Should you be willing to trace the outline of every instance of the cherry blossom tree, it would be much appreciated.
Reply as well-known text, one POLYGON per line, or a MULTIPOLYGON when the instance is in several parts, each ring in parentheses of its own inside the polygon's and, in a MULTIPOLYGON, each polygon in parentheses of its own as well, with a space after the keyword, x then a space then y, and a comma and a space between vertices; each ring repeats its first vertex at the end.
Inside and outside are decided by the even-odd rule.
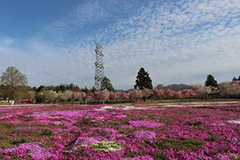
POLYGON ((153 94, 156 99, 162 99, 164 95, 164 92, 161 90, 156 88, 153 90, 153 94))
POLYGON ((104 89, 104 90, 100 92, 100 97, 102 101, 103 99, 103 103, 107 100, 109 99, 110 94, 108 90, 106 89, 104 89))
POLYGON ((125 92, 122 94, 122 98, 126 100, 129 100, 130 98, 130 93, 129 92, 125 92))
POLYGON ((76 101, 78 99, 79 93, 80 92, 72 92, 72 100, 76 101))
POLYGON ((169 99, 174 98, 175 92, 174 90, 169 89, 168 88, 165 92, 166 97, 169 99))

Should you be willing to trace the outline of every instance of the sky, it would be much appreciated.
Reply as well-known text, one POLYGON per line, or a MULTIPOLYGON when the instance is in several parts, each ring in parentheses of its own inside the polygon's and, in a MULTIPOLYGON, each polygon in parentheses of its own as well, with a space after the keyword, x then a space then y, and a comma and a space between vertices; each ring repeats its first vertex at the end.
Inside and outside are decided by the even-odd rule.
POLYGON ((240 0, 124 0, 4 0, 0 0, 0 73, 4 72, 9 66, 14 66, 22 73, 26 75, 30 86, 53 85, 74 83, 82 88, 86 86, 90 89, 94 84, 95 64, 94 40, 103 45, 103 53, 104 73, 111 81, 114 87, 118 89, 129 89, 134 87, 138 70, 142 67, 149 73, 154 86, 161 84, 167 85, 175 83, 196 84, 203 84, 208 74, 212 74, 218 82, 231 81, 234 76, 238 77, 240 73, 240 0))

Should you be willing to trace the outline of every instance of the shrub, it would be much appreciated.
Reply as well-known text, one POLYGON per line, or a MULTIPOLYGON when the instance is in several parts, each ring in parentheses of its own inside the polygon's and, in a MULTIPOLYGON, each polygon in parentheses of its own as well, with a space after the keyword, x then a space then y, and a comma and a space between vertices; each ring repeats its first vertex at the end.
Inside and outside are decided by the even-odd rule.
POLYGON ((186 124, 190 126, 195 126, 202 125, 202 122, 200 121, 196 121, 192 122, 187 122, 186 124))
POLYGON ((211 142, 217 142, 219 139, 219 137, 215 135, 212 136, 207 139, 207 140, 211 142))
POLYGON ((13 140, 11 143, 14 145, 22 143, 26 143, 26 139, 24 138, 19 139, 21 140, 13 140))
POLYGON ((152 147, 160 149, 180 149, 190 151, 195 151, 201 148, 204 143, 205 142, 200 140, 194 139, 189 139, 185 138, 177 139, 169 138, 165 138, 167 139, 159 139, 155 142, 153 143, 149 143, 152 147))
POLYGON ((51 130, 47 129, 46 129, 42 130, 42 131, 41 135, 52 136, 56 134, 51 130))
POLYGON ((156 152, 154 155, 154 159, 163 160, 167 159, 167 156, 162 152, 156 152))

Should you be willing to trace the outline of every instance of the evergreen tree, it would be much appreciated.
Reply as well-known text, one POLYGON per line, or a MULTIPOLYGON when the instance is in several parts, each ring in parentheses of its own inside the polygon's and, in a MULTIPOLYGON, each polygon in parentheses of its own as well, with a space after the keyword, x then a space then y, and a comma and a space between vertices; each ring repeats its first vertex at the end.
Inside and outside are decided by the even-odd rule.
POLYGON ((145 71, 144 68, 141 68, 138 73, 137 77, 136 78, 136 85, 134 86, 135 90, 137 87, 142 90, 144 88, 153 89, 151 77, 150 79, 148 72, 145 71))
POLYGON ((235 77, 233 77, 232 81, 236 81, 239 80, 235 77))
POLYGON ((82 92, 89 93, 89 89, 87 87, 86 85, 84 89, 82 89, 82 92))
POLYGON ((217 82, 212 75, 208 75, 207 78, 207 80, 205 82, 205 86, 212 86, 217 87, 217 82))
POLYGON ((240 74, 238 79, 239 81, 240 79, 240 74))
POLYGON ((109 79, 105 76, 102 81, 101 84, 101 90, 104 91, 102 90, 107 89, 109 91, 114 91, 114 89, 111 83, 110 79, 109 79))
POLYGON ((92 93, 96 92, 98 90, 93 86, 91 90, 92 93))

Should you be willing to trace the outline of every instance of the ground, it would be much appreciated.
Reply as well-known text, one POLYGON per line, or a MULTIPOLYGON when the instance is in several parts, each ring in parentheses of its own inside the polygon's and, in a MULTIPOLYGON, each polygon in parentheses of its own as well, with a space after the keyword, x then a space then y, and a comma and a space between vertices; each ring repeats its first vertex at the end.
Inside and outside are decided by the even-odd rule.
POLYGON ((105 159, 139 160, 144 159, 207 159, 228 159, 232 160, 240 158, 240 101, 193 102, 157 103, 146 104, 136 103, 131 104, 97 105, 24 105, 0 106, 0 159, 105 159))

